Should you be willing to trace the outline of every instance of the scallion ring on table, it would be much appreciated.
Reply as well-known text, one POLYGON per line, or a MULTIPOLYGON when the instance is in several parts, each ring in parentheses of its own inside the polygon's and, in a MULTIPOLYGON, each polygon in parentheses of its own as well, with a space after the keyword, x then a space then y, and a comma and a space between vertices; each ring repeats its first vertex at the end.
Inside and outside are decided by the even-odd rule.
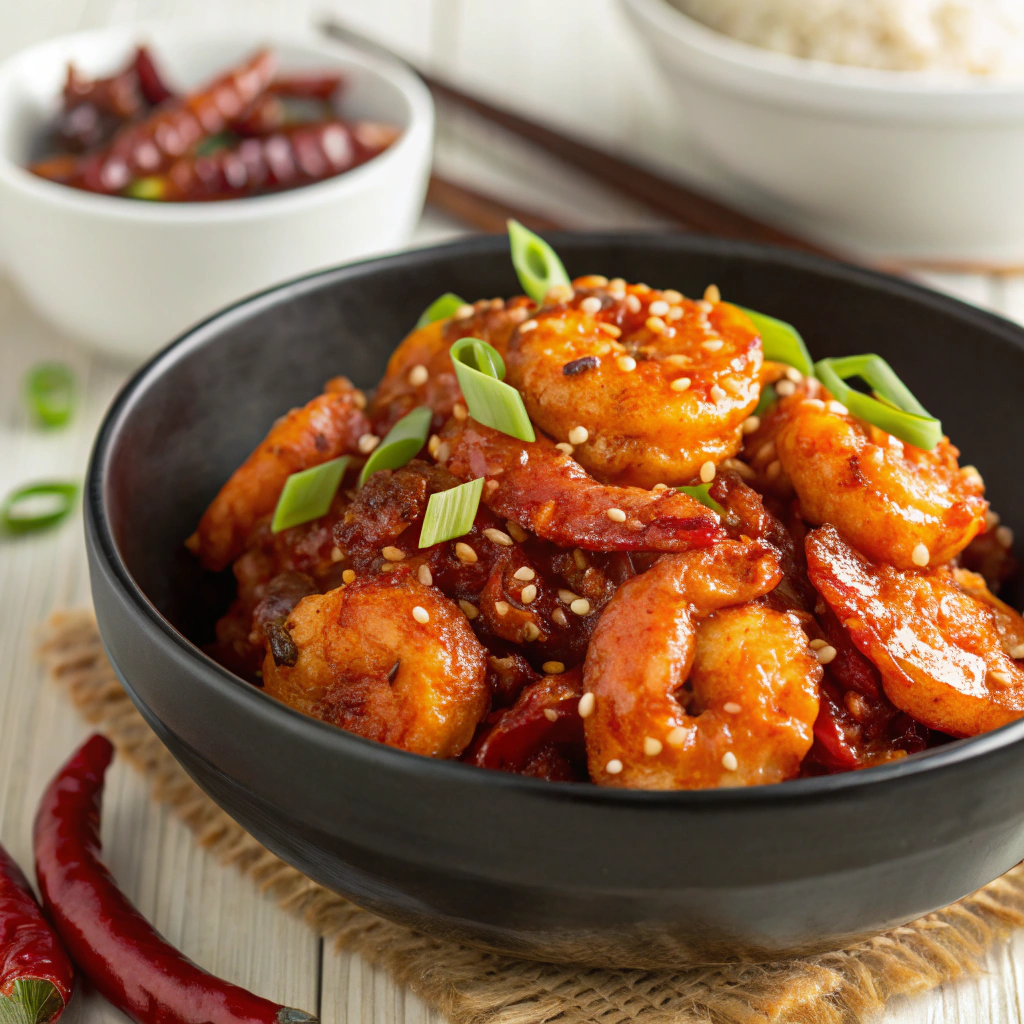
POLYGON ((358 485, 361 488, 372 473, 384 469, 397 469, 404 466, 419 453, 426 443, 433 415, 432 410, 426 406, 420 406, 398 420, 369 457, 360 474, 358 485))
POLYGON ((340 485, 351 458, 346 455, 290 475, 286 481, 275 510, 271 526, 272 534, 319 518, 327 513, 340 485))
POLYGON ((719 515, 724 517, 727 511, 714 499, 710 495, 710 483, 702 483, 702 484, 690 486, 678 486, 677 490, 695 499, 719 515))
POLYGON ((930 415, 884 359, 874 353, 836 358, 825 358, 815 364, 815 373, 834 398, 847 407, 852 415, 908 443, 924 450, 933 450, 943 436, 941 422, 930 415), (846 383, 849 378, 860 378, 872 388, 874 395, 867 395, 846 383))
POLYGON ((504 383, 505 365, 500 353, 486 342, 476 338, 467 337, 458 340, 450 349, 450 355, 470 415, 480 423, 523 441, 532 442, 537 439, 521 396, 516 389, 504 383))
POLYGON ((451 292, 447 292, 430 304, 418 318, 414 329, 418 330, 436 321, 451 318, 457 310, 468 303, 457 295, 451 292))
POLYGON ((51 527, 65 519, 73 509, 79 490, 78 483, 58 481, 47 481, 24 486, 15 490, 6 497, 0 507, 0 521, 7 533, 22 534, 51 527))
POLYGON ((25 379, 25 398, 32 412, 38 421, 48 427, 56 427, 66 425, 73 414, 75 395, 75 381, 73 373, 67 366, 57 363, 42 363, 30 369, 25 379))
POLYGON ((508 220, 508 229, 513 265, 525 293, 539 305, 552 287, 561 286, 571 287, 571 280, 558 256, 547 242, 515 220, 508 220))
POLYGON ((751 320, 761 335, 763 354, 766 359, 792 366, 808 377, 814 374, 814 364, 800 333, 789 323, 742 306, 738 306, 751 320))
POLYGON ((418 547, 422 549, 444 541, 451 540, 464 535, 472 529, 481 498, 484 479, 480 477, 450 489, 433 493, 430 497, 424 518, 418 547))

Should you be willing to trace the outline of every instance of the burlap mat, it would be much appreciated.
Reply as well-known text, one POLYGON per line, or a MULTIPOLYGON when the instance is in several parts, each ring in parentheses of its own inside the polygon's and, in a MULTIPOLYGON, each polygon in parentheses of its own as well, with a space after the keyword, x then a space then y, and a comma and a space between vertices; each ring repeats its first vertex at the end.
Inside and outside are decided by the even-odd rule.
POLYGON ((987 949, 1024 922, 1024 864, 955 905, 864 943, 827 955, 756 965, 728 965, 661 971, 587 969, 522 961, 431 938, 374 916, 318 885, 271 854, 221 810, 188 777, 140 716, 122 689, 104 653, 91 611, 55 614, 47 624, 41 654, 53 678, 67 689, 81 713, 115 743, 120 754, 151 781, 154 798, 166 804, 191 828, 201 846, 239 870, 338 949, 354 952, 392 975, 456 1024, 542 1024, 553 1020, 569 1024, 690 1024, 856 1024, 876 1017, 892 997, 921 992, 980 969, 987 949))

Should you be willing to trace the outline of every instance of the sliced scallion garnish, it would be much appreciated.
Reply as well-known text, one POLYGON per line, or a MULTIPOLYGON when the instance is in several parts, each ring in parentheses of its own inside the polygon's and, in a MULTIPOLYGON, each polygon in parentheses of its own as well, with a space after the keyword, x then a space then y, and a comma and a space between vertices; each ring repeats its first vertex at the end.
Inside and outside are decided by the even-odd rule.
POLYGON ((538 304, 542 303, 548 291, 555 286, 571 286, 571 281, 561 261, 549 244, 516 220, 508 220, 508 229, 513 265, 525 293, 538 304))
POLYGON ((516 389, 504 383, 505 365, 500 353, 489 344, 480 339, 468 337, 457 341, 450 349, 450 355, 470 415, 480 423, 523 441, 534 442, 536 436, 521 397, 516 389))
POLYGON ((69 421, 73 411, 75 395, 75 380, 71 370, 62 364, 56 363, 43 363, 32 368, 27 375, 25 381, 25 394, 27 402, 38 421, 49 427, 63 426, 69 421))
POLYGON ((788 323, 765 314, 740 306, 739 308, 751 319, 761 335, 764 357, 769 360, 786 364, 794 367, 806 376, 811 376, 814 372, 814 365, 802 337, 796 329, 788 323))
POLYGON ((763 416, 767 411, 778 399, 778 395, 775 389, 772 385, 767 385, 762 388, 758 403, 753 414, 759 417, 763 416))
POLYGON ((64 1001, 60 993, 52 983, 46 980, 33 978, 14 979, 9 995, 0 995, 0 1024, 45 1024, 64 1008, 64 1001))
POLYGON ((706 483, 690 486, 678 486, 677 490, 690 496, 721 516, 725 517, 726 511, 717 501, 710 496, 710 484, 706 483))
POLYGON ((481 498, 484 479, 480 477, 445 491, 433 493, 430 497, 424 518, 419 543, 420 549, 465 535, 472 528, 481 498))
POLYGON ((848 408, 851 414, 910 444, 925 450, 932 450, 942 438, 942 423, 930 415, 884 359, 874 353, 837 358, 826 358, 815 364, 815 373, 834 398, 848 408), (875 396, 865 394, 846 383, 847 379, 856 377, 863 380, 874 390, 875 396))
POLYGON ((286 481, 275 510, 270 530, 275 533, 321 517, 328 511, 337 492, 351 458, 346 455, 290 475, 286 481))
POLYGON ((47 481, 18 488, 7 496, 0 507, 0 519, 6 532, 17 534, 28 533, 55 525, 67 517, 73 508, 79 489, 78 484, 69 482, 47 481))
POLYGON ((404 466, 417 455, 426 443, 433 414, 431 409, 425 405, 416 408, 396 422, 389 432, 369 457, 361 472, 358 485, 361 488, 372 473, 384 469, 397 469, 404 466))
POLYGON ((454 293, 449 292, 442 295, 427 307, 416 322, 415 329, 420 329, 436 321, 452 317, 456 310, 467 304, 464 300, 454 293))

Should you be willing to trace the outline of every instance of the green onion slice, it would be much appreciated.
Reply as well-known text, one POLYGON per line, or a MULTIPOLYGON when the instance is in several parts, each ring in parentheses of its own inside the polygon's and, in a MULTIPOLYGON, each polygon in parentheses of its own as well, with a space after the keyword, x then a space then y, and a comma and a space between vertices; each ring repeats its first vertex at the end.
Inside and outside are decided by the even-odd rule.
POLYGON ((462 298, 451 292, 446 292, 427 307, 416 322, 415 329, 420 329, 436 321, 452 317, 456 310, 467 304, 462 298))
POLYGON ((55 525, 67 517, 72 510, 79 491, 79 484, 68 482, 48 481, 22 487, 9 494, 0 507, 0 520, 8 533, 21 534, 43 529, 55 525))
POLYGON ((480 423, 523 441, 534 442, 536 436, 521 397, 517 390, 503 382, 506 367, 500 353, 481 339, 467 337, 457 341, 450 349, 450 355, 470 415, 480 423))
POLYGON ((64 1008, 64 1001, 56 987, 50 981, 34 978, 14 979, 9 995, 0 995, 0 1024, 45 1024, 64 1008))
POLYGON ((430 497, 424 518, 419 543, 420 549, 465 535, 472 528, 481 498, 484 479, 481 477, 445 491, 433 493, 430 497))
POLYGON ((431 409, 425 405, 416 408, 396 422, 386 436, 369 457, 360 474, 358 486, 361 488, 372 473, 384 469, 397 469, 403 467, 420 452, 426 442, 433 414, 431 409))
POLYGON ((549 244, 517 221, 509 219, 508 228, 513 265, 525 293, 538 304, 542 303, 547 293, 552 287, 562 285, 571 287, 571 281, 561 261, 549 244))
POLYGON ((721 516, 725 517, 726 511, 717 501, 710 496, 710 484, 702 483, 702 484, 690 486, 678 486, 677 490, 690 496, 721 516))
POLYGON ((73 411, 75 395, 75 381, 73 373, 67 366, 57 363, 42 363, 32 368, 27 375, 25 381, 25 391, 26 399, 33 413, 42 424, 51 427, 64 426, 70 419, 73 411))
POLYGON ((328 511, 337 491, 351 458, 346 455, 290 475, 286 481, 275 510, 270 530, 275 533, 321 517, 328 511))
POLYGON ((145 176, 134 180, 125 187, 122 194, 128 198, 149 201, 160 201, 164 199, 166 188, 165 179, 159 176, 145 176))
POLYGON ((941 422, 930 415, 883 358, 873 353, 839 358, 825 358, 815 365, 815 373, 835 399, 847 407, 853 415, 922 450, 933 450, 943 436, 941 422), (873 395, 864 394, 846 383, 847 378, 862 378, 873 390, 873 395))
POLYGON ((762 388, 759 401, 753 414, 759 417, 763 416, 768 409, 778 400, 778 395, 772 385, 768 385, 762 388))
POLYGON ((738 307, 751 319, 761 335, 763 352, 766 359, 787 364, 794 367, 806 376, 811 376, 814 372, 814 365, 802 336, 793 326, 786 322, 741 306, 738 307))

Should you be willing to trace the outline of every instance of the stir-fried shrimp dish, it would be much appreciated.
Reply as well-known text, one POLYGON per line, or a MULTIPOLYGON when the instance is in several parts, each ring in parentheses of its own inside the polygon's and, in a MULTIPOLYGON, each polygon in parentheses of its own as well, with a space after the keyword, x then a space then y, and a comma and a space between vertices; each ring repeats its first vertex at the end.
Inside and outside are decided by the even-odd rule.
POLYGON ((1024 718, 1024 619, 995 594, 1015 572, 1011 532, 987 506, 982 479, 892 369, 877 354, 812 360, 794 326, 724 300, 712 284, 698 297, 596 274, 570 280, 551 247, 513 222, 511 255, 525 294, 469 302, 448 293, 431 305, 392 355, 383 379, 368 393, 324 367, 325 391, 282 416, 214 498, 187 544, 208 571, 233 570, 238 589, 209 650, 227 667, 291 708, 337 728, 408 752, 548 780, 656 790, 753 786, 880 765, 1024 718))

